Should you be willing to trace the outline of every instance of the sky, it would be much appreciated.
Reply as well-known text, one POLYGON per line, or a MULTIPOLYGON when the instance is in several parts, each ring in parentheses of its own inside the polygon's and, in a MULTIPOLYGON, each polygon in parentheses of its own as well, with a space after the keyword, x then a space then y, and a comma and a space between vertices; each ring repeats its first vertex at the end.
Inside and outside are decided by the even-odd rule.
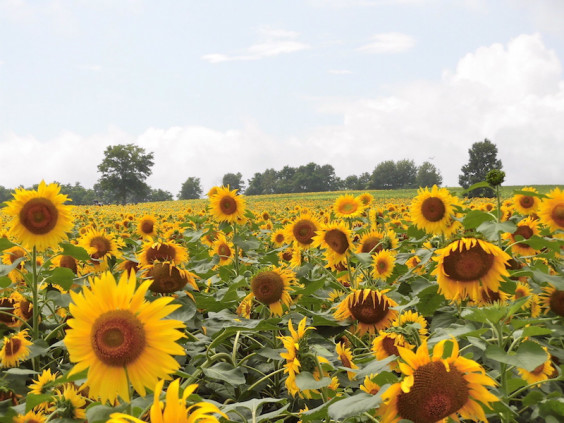
POLYGON ((444 186, 455 187, 472 144, 488 139, 496 145, 506 176, 505 185, 564 184, 564 1, 558 0, 185 0, 0 0, 0 185, 9 188, 41 182, 79 183, 90 189, 101 176, 97 169, 108 146, 133 143, 154 154, 155 165, 147 184, 177 194, 187 177, 199 177, 204 191, 220 183, 224 174, 241 172, 245 181, 268 168, 296 167, 312 162, 332 165, 340 178, 372 171, 380 161, 411 159, 418 166, 428 160, 441 172, 444 186))

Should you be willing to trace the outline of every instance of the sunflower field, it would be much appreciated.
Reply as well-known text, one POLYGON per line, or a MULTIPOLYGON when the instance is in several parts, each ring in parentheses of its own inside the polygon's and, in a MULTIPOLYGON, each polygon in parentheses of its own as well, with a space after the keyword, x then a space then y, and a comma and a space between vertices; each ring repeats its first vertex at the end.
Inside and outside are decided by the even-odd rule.
POLYGON ((564 422, 564 192, 557 186, 543 193, 529 186, 504 195, 496 185, 497 198, 469 200, 446 188, 424 188, 404 197, 386 198, 374 192, 257 197, 246 197, 227 187, 213 187, 206 199, 122 206, 72 206, 57 184, 41 183, 36 190, 17 189, 0 211, 0 423, 87 422, 194 422, 328 422, 429 423, 455 421, 530 422, 564 422))

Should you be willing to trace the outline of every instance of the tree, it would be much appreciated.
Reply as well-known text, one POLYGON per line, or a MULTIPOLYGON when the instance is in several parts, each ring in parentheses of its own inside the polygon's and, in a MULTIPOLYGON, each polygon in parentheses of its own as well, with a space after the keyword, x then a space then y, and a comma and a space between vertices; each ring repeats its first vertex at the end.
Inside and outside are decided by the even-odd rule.
POLYGON ((372 173, 369 188, 372 189, 395 189, 397 186, 397 172, 396 163, 390 160, 382 162, 377 165, 372 173))
POLYGON ((242 174, 239 172, 235 174, 233 173, 228 173, 223 176, 222 183, 223 186, 229 186, 231 190, 238 189, 236 190, 242 191, 244 187, 244 182, 242 178, 242 174))
POLYGON ((442 183, 442 177, 440 173, 436 167, 431 163, 426 161, 417 169, 416 183, 418 187, 431 187, 434 185, 440 186, 442 183))
POLYGON ((161 189, 151 189, 150 195, 149 196, 148 201, 154 202, 167 201, 172 201, 173 199, 173 194, 168 191, 161 189))
POLYGON ((188 177, 186 181, 182 185, 181 189, 178 195, 178 199, 180 200, 193 199, 197 199, 201 197, 202 191, 200 178, 196 177, 188 177))
MULTIPOLYGON (((469 155, 469 162, 461 168, 462 173, 459 177, 459 184, 466 189, 472 185, 479 182, 485 181, 487 173, 492 169, 502 170, 502 164, 501 160, 497 159, 497 155, 498 151, 496 145, 486 138, 483 142, 475 142, 468 151, 469 155)), ((479 188, 468 193, 469 197, 491 197, 495 194, 491 188, 479 188)))
POLYGON ((12 190, 6 188, 2 186, 0 186, 0 203, 11 200, 13 198, 12 194, 12 190))
POLYGON ((416 182, 417 168, 413 160, 404 159, 396 162, 396 184, 395 188, 415 188, 416 182))
POLYGON ((66 195, 72 200, 71 204, 76 205, 88 205, 93 204, 96 199, 96 194, 93 189, 84 188, 78 181, 74 185, 70 184, 59 184, 61 188, 61 193, 66 195))
POLYGON ((151 190, 145 182, 146 178, 151 175, 154 157, 152 152, 148 153, 142 148, 133 144, 121 145, 108 146, 104 153, 104 159, 98 166, 98 170, 102 175, 97 184, 99 189, 103 192, 109 195, 110 199, 125 204, 128 200, 134 202, 143 201, 150 195, 151 190))

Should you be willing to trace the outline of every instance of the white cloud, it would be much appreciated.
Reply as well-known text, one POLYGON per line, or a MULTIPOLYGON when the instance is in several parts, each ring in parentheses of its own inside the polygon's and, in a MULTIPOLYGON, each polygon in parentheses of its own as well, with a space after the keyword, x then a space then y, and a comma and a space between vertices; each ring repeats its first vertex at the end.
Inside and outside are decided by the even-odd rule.
POLYGON ((349 70, 343 69, 332 69, 327 71, 329 72, 327 73, 338 75, 345 75, 352 74, 353 72, 349 70))
POLYGON ((210 63, 214 64, 231 61, 245 61, 258 60, 263 58, 296 52, 311 48, 308 44, 296 40, 299 35, 297 32, 273 28, 267 26, 263 26, 258 29, 261 40, 237 53, 230 54, 220 53, 211 53, 202 56, 202 59, 210 63))
POLYGON ((402 52, 411 49, 415 44, 415 40, 407 34, 395 32, 391 32, 387 33, 383 33, 374 35, 371 42, 356 49, 358 51, 371 54, 396 53, 402 52))

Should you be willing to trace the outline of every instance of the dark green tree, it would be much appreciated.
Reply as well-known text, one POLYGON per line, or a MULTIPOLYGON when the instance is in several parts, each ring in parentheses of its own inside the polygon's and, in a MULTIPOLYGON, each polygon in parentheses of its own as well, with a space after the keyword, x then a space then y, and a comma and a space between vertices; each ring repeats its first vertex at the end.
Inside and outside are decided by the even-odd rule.
POLYGON ((261 173, 259 172, 255 173, 252 179, 248 180, 248 186, 244 193, 247 195, 259 195, 272 194, 277 192, 277 185, 278 173, 274 169, 270 168, 261 173))
POLYGON ((11 200, 13 198, 12 195, 12 190, 9 189, 2 186, 0 186, 0 203, 11 200))
POLYGON ((388 160, 388 161, 381 162, 377 165, 372 173, 369 186, 370 189, 381 189, 383 190, 394 189, 398 186, 397 183, 397 169, 395 161, 388 160))
POLYGON ((188 177, 186 181, 182 185, 181 189, 177 197, 179 200, 194 199, 199 199, 202 194, 201 182, 200 178, 196 177, 188 177))
POLYGON ((395 188, 400 189, 415 188, 416 182, 417 168, 413 160, 404 159, 396 162, 396 183, 395 188))
MULTIPOLYGON (((461 168, 462 173, 459 177, 459 185, 466 189, 479 182, 485 181, 487 173, 492 169, 502 170, 502 162, 497 157, 498 150, 496 145, 486 138, 483 142, 475 142, 468 151, 469 155, 469 162, 461 168)), ((470 191, 467 195, 470 197, 494 197, 494 192, 491 188, 485 187, 470 191)))
POLYGON ((242 174, 240 172, 236 173, 228 173, 223 176, 222 183, 223 186, 229 186, 231 190, 238 189, 236 190, 242 191, 244 187, 244 182, 242 178, 242 174))
POLYGON ((168 201, 172 201, 173 199, 173 194, 168 191, 161 189, 151 189, 151 191, 149 197, 147 201, 153 202, 168 201))
POLYGON ((151 175, 154 157, 152 152, 148 153, 142 148, 133 144, 108 146, 104 153, 104 159, 98 166, 98 170, 102 175, 98 182, 99 189, 108 195, 112 201, 116 201, 124 204, 129 201, 135 202, 144 201, 150 195, 151 190, 145 182, 146 178, 151 175))
POLYGON ((431 163, 426 161, 417 169, 416 184, 419 187, 431 187, 434 185, 440 186, 442 183, 442 177, 440 173, 436 167, 431 163))
POLYGON ((346 177, 343 181, 343 189, 346 190, 356 190, 360 189, 359 186, 359 177, 355 175, 351 175, 346 177))

